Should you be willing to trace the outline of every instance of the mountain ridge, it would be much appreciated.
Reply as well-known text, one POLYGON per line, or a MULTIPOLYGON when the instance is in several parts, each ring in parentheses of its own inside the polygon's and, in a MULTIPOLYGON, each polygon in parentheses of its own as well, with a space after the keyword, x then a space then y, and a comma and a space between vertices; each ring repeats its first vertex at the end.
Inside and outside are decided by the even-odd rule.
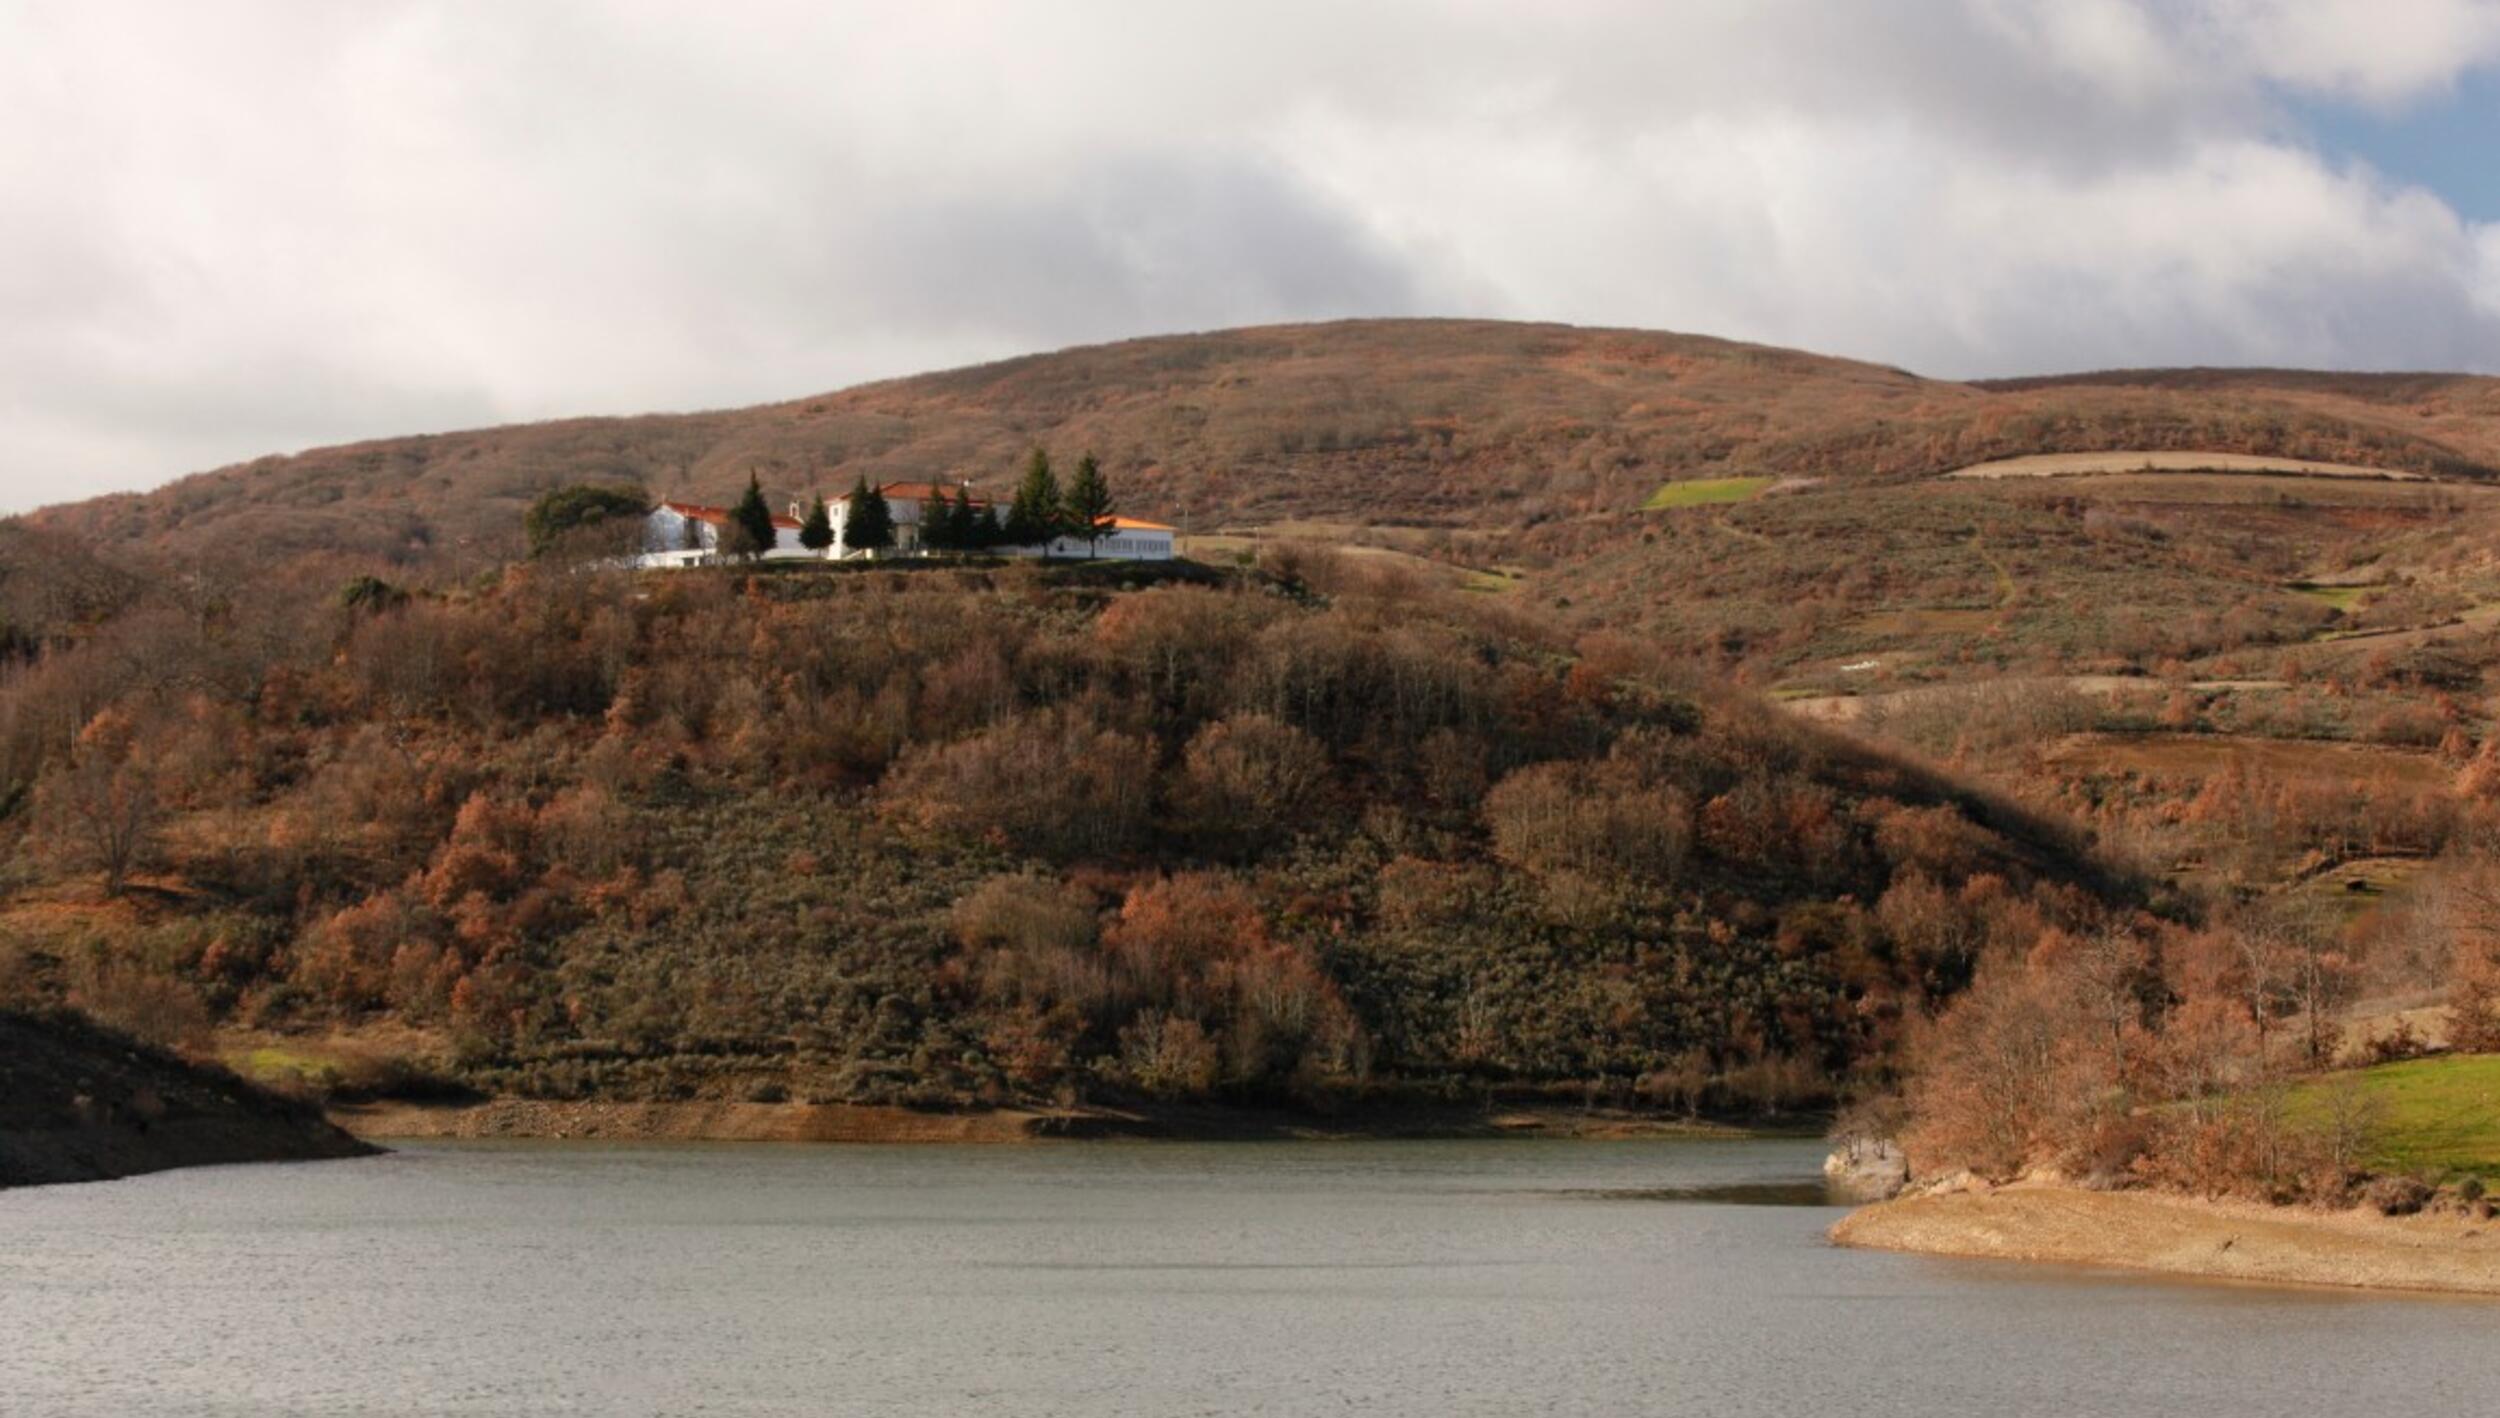
POLYGON ((753 474, 779 501, 869 478, 956 476, 1002 482, 1032 446, 1100 453, 1133 510, 1199 528, 1314 518, 1401 525, 1477 527, 1634 512, 1660 483, 1726 474, 1889 482, 2017 453, 2152 448, 2317 457, 2476 480, 2500 476, 2500 381, 2482 376, 2249 370, 2104 371, 1981 381, 1932 380, 1891 366, 1692 334, 1544 323, 1427 319, 1272 325, 1071 347, 734 409, 571 418, 370 440, 260 458, 188 476, 147 492, 114 494, 24 514, 36 526, 198 558, 238 540, 267 552, 341 552, 398 566, 477 570, 515 553, 519 509, 547 488, 580 481, 636 482, 656 495, 722 499, 753 474))

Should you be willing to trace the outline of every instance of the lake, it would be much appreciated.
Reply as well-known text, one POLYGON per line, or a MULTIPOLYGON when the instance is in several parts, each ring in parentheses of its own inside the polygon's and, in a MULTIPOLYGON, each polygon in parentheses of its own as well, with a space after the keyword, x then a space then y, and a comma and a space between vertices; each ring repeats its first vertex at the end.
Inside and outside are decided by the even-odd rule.
POLYGON ((1260 1414, 2081 1415, 2489 1412, 2500 1389, 2500 1304, 2209 1284, 1836 1250, 1821 1239, 1837 1209, 1806 1203, 1822 1150, 1813 1142, 1080 1144, 990 1148, 426 1143, 363 1161, 182 1171, 105 1184, 0 1192, 0 1414, 20 1416, 640 1414, 1260 1414))

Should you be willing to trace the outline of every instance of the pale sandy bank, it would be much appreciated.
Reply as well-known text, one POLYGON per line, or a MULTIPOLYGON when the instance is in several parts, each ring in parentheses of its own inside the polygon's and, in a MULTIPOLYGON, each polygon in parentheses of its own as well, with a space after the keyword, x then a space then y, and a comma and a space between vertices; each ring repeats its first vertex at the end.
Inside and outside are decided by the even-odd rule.
POLYGON ((2500 1224, 2438 1214, 2393 1218, 2366 1211, 2322 1212, 2136 1192, 2095 1192, 2055 1185, 2026 1183, 1991 1190, 1905 1197, 1861 1208, 1832 1227, 1831 1238, 1842 1245, 1942 1255, 2114 1266, 2168 1273, 2273 1282, 2500 1295, 2500 1224))
POLYGON ((880 1106, 725 1102, 569 1102, 499 1099, 468 1106, 385 1103, 332 1106, 331 1119, 358 1136, 375 1139, 462 1138, 516 1138, 639 1141, 670 1140, 812 1142, 1018 1142, 1056 1135, 1089 1135, 1117 1129, 1090 1115, 1017 1110, 941 1113, 880 1106))
POLYGON ((1741 1129, 1649 1115, 1573 1110, 1398 1109, 1320 1116, 1178 1105, 1147 1110, 1006 1108, 960 1111, 929 1111, 859 1104, 556 1101, 503 1098, 463 1106, 393 1102, 331 1105, 330 1120, 365 1139, 486 1138, 663 1141, 998 1143, 1111 1138, 1251 1139, 1540 1136, 1592 1139, 1654 1137, 1738 1137, 1752 1135, 1741 1129))

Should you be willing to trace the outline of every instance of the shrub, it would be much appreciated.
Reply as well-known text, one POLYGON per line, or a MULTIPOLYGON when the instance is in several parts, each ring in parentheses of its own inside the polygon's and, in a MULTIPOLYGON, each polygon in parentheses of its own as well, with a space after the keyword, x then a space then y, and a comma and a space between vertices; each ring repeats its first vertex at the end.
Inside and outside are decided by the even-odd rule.
POLYGON ((1221 1060, 1218 1048, 1195 1019, 1156 1010, 1141 1016, 1121 1031, 1121 1061, 1128 1081, 1151 1095, 1168 1098, 1202 1096, 1215 1085, 1221 1060))
POLYGON ((631 524, 650 512, 649 497, 638 487, 583 484, 559 488, 541 495, 525 512, 523 521, 530 556, 545 556, 560 545, 579 550, 618 554, 632 546, 640 528, 631 524))
POLYGON ((1030 852, 1063 859, 1124 851, 1137 843, 1147 824, 1157 758, 1148 741, 1092 726, 1071 713, 1048 711, 1011 720, 956 743, 914 749, 900 761, 886 783, 886 803, 896 816, 923 829, 981 837, 1030 852))
POLYGON ((198 992, 183 982, 150 971, 137 964, 96 953, 75 966, 67 1002, 104 1024, 141 1040, 174 1049, 190 1049, 206 1042, 212 1020, 198 992))
POLYGON ((1236 851, 1255 851, 1315 826, 1314 818, 1333 776, 1326 750, 1307 733, 1262 714, 1245 712, 1233 715, 1198 732, 1184 754, 1180 793, 1181 802, 1196 831, 1209 841, 1236 851))
POLYGON ((1672 881, 1685 860, 1693 836, 1690 803, 1676 790, 1632 784, 1622 776, 1584 763, 1546 763, 1524 768, 1503 779, 1487 794, 1483 812, 1497 851, 1505 859, 1534 871, 1607 875, 1623 873, 1662 882, 1672 881))
POLYGON ((2405 1175, 2385 1175, 2374 1178, 2364 1187, 2362 1195, 2365 1203, 2385 1216, 2403 1216, 2418 1213, 2430 1202, 2436 1190, 2421 1178, 2405 1175))

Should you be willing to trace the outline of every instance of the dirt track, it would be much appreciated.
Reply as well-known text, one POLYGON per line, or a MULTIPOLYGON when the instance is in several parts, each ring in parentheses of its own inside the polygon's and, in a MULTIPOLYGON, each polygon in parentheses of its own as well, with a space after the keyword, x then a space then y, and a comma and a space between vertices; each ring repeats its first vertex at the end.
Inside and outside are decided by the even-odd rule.
POLYGON ((1908 1197, 1859 1209, 1832 1227, 1831 1238, 1842 1245, 1940 1255, 2121 1267, 2166 1273, 2273 1282, 2500 1295, 2500 1224, 2445 1215, 2390 1218, 2367 1212, 2317 1212, 2135 1192, 2107 1193, 2046 1184, 2023 1184, 1994 1190, 1908 1197))
POLYGON ((1948 477, 1966 479, 2075 476, 2152 471, 2222 472, 2418 482, 2432 481, 2425 474, 2350 464, 2233 453, 2120 450, 2100 453, 2067 453, 2028 455, 1977 464, 1948 473, 1948 477))

